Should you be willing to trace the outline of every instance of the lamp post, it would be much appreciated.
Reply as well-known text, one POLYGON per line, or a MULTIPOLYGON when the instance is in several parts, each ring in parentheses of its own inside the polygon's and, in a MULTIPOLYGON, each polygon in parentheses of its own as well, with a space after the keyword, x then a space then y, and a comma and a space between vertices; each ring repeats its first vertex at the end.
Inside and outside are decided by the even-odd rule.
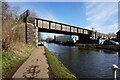
POLYGON ((92 36, 94 40, 94 28, 92 26, 92 32, 93 30, 92 36))
POLYGON ((97 30, 94 29, 94 27, 92 27, 93 35, 93 39, 96 40, 96 36, 97 30))

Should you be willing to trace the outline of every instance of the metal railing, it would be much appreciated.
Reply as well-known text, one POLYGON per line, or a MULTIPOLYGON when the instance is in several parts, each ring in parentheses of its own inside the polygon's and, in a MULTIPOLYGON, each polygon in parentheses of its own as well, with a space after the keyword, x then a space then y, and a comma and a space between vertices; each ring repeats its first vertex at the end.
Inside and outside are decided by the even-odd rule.
POLYGON ((72 33, 81 34, 92 35, 92 30, 82 28, 74 26, 67 24, 57 22, 43 19, 39 18, 35 18, 35 26, 38 26, 40 28, 53 29, 51 30, 55 29, 54 30, 64 31, 72 33), (82 33, 81 31, 82 29, 82 33), (46 24, 45 25, 45 23, 46 23, 46 24), (52 25, 53 24, 55 25, 52 25))

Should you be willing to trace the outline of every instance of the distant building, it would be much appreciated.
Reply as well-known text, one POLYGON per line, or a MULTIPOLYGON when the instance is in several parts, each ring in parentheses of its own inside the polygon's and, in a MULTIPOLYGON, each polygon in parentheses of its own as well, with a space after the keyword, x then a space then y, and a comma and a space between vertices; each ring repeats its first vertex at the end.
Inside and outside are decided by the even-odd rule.
POLYGON ((120 44, 120 29, 117 33, 117 40, 120 44))
POLYGON ((96 33, 95 37, 96 35, 95 39, 103 38, 110 39, 115 39, 116 37, 116 35, 112 33, 113 34, 106 34, 98 32, 96 32, 96 33))
POLYGON ((76 43, 78 39, 78 36, 72 35, 73 36, 69 35, 63 35, 59 36, 54 36, 54 41, 62 43, 63 42, 72 42, 76 43))
POLYGON ((62 42, 60 43, 65 42, 73 42, 73 40, 72 36, 66 35, 62 35, 60 36, 56 36, 55 39, 56 42, 62 42))

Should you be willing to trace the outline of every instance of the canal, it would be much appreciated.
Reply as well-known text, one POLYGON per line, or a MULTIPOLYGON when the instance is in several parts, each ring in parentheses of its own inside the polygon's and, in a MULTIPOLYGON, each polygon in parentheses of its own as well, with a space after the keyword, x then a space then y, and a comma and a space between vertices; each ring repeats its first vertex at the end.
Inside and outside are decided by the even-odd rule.
MULTIPOLYGON (((48 43, 44 42, 44 45, 59 59, 65 66, 66 67, 77 77, 80 78, 112 78, 112 64, 116 64, 116 65, 120 66, 120 54, 118 52, 106 50, 97 50, 79 49, 78 47, 74 46, 63 46, 58 44, 52 43, 48 43)), ((117 71, 117 78, 120 78, 120 71, 117 71)))

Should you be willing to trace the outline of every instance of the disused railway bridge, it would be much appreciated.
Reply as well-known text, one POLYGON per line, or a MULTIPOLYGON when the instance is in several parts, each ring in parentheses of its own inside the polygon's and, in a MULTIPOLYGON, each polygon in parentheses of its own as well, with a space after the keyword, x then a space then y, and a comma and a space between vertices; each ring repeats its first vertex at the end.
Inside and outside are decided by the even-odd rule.
POLYGON ((90 37, 92 37, 93 31, 86 29, 70 25, 66 24, 53 21, 43 19, 39 18, 34 18, 34 25, 30 23, 31 24, 27 24, 30 22, 27 22, 29 18, 30 12, 31 11, 27 10, 22 14, 20 16, 20 20, 24 22, 25 24, 25 35, 26 43, 29 42, 27 43, 31 43, 31 42, 36 44, 37 46, 38 42, 38 38, 39 34, 37 33, 42 32, 55 33, 62 34, 71 35, 75 35, 79 36, 79 41, 85 43, 91 42, 90 41, 90 37))
POLYGON ((39 18, 35 18, 35 26, 37 27, 38 31, 38 32, 42 32, 55 33, 62 34, 71 35, 75 35, 79 36, 80 43, 81 42, 89 42, 90 38, 92 35, 92 31, 90 30, 81 28, 74 26, 62 23, 52 21, 39 18))

